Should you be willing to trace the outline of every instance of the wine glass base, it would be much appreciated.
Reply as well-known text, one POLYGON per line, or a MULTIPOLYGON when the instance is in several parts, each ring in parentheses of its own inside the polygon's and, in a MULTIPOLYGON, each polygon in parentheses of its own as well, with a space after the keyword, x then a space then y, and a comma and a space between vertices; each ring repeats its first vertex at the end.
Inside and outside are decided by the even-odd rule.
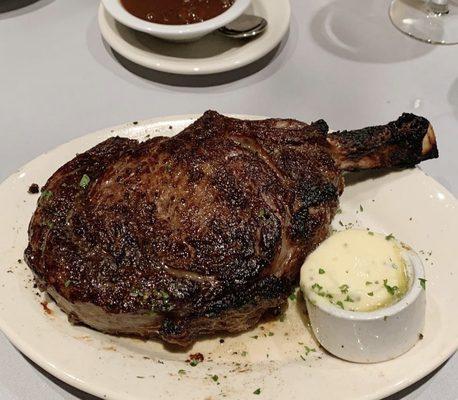
POLYGON ((392 23, 402 32, 412 37, 425 42, 436 44, 458 44, 458 3, 451 1, 448 2, 448 13, 442 13, 440 8, 433 8, 431 1, 417 0, 393 0, 391 4, 389 12, 392 23))

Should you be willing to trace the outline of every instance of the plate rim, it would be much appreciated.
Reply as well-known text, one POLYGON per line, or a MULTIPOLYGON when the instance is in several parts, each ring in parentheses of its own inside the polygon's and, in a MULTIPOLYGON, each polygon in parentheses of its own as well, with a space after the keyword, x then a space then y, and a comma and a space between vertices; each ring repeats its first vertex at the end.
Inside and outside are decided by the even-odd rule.
MULTIPOLYGON (((284 3, 283 7, 287 16, 279 27, 279 32, 271 42, 256 52, 251 52, 249 56, 241 60, 239 59, 217 65, 213 65, 204 59, 199 59, 201 64, 199 68, 188 66, 180 61, 187 59, 169 57, 165 56, 162 59, 154 58, 155 53, 149 51, 149 56, 145 57, 132 53, 134 46, 127 42, 110 27, 110 20, 119 23, 110 15, 101 2, 99 6, 97 19, 100 31, 103 38, 109 45, 113 49, 118 53, 127 59, 137 64, 146 68, 162 72, 183 75, 207 75, 226 72, 240 68, 248 65, 263 57, 275 48, 284 38, 290 26, 291 16, 291 6, 289 0, 282 0, 284 3)), ((247 46, 251 45, 248 42, 247 46)))
MULTIPOLYGON (((103 391, 95 386, 85 384, 75 376, 69 375, 48 361, 45 356, 31 346, 11 329, 0 312, 0 329, 14 347, 35 363, 49 373, 63 382, 84 392, 103 398, 115 400, 136 400, 135 394, 120 394, 111 390, 107 387, 103 391)), ((131 121, 110 127, 99 129, 93 132, 80 136, 46 151, 37 156, 19 168, 3 180, 0 184, 1 185, 34 162, 38 159, 44 157, 50 152, 58 151, 63 147, 88 138, 109 133, 114 137, 121 131, 135 126, 136 129, 143 128, 149 128, 153 125, 161 123, 166 124, 178 121, 183 122, 187 121, 191 123, 203 114, 182 114, 138 120, 134 126, 131 121)), ((450 341, 449 345, 436 354, 435 358, 430 358, 426 367, 416 370, 415 374, 397 384, 370 394, 355 398, 353 400, 378 400, 398 392, 417 382, 432 372, 454 355, 458 348, 458 336, 454 342, 450 341)), ((414 171, 435 186, 452 198, 458 207, 458 201, 455 195, 437 181, 424 172, 421 168, 416 167, 414 171)), ((239 114, 225 114, 231 117, 254 120, 258 119, 273 118, 263 116, 239 114)))

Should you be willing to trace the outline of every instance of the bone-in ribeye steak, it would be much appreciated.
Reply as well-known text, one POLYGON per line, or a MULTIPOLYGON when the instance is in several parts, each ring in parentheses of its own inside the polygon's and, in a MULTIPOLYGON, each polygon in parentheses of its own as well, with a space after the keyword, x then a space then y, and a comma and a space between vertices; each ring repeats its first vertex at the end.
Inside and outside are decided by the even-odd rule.
POLYGON ((282 306, 298 280, 298 272, 306 256, 326 237, 344 185, 342 171, 397 166, 412 166, 421 161, 438 156, 434 132, 426 119, 408 113, 388 125, 359 130, 329 133, 327 124, 321 120, 309 125, 298 121, 274 119, 259 121, 236 120, 210 111, 174 138, 156 137, 144 142, 118 137, 108 139, 62 166, 46 183, 29 227, 29 244, 25 252, 26 260, 42 289, 47 291, 73 322, 85 324, 103 332, 149 338, 157 337, 167 342, 187 345, 202 335, 219 332, 240 332, 254 326, 263 315, 282 306))

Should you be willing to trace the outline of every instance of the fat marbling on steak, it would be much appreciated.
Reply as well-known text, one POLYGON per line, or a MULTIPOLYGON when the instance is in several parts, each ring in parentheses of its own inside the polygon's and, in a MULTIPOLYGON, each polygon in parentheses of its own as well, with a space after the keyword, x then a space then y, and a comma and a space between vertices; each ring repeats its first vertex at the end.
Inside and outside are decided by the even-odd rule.
POLYGON ((326 237, 344 185, 341 171, 396 166, 412 166, 423 160, 438 156, 434 132, 426 119, 408 113, 388 125, 359 130, 329 133, 327 124, 321 120, 310 125, 294 120, 271 119, 260 121, 246 121, 229 118, 210 110, 194 123, 174 137, 156 137, 144 142, 118 137, 108 139, 62 166, 46 183, 29 227, 29 244, 25 252, 26 260, 42 289, 47 291, 73 322, 82 323, 107 333, 160 339, 185 346, 204 334, 244 331, 255 325, 263 315, 281 307, 297 283, 299 270, 306 256, 326 237))

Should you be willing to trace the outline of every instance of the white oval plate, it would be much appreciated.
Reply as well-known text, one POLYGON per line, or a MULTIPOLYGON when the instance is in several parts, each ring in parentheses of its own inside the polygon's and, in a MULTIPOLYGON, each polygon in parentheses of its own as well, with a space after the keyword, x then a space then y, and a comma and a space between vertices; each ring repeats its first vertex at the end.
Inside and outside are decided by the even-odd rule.
POLYGON ((40 366, 60 379, 80 389, 104 398, 123 400, 175 399, 179 400, 228 399, 240 400, 253 397, 253 393, 260 387, 259 399, 359 400, 380 399, 417 381, 445 361, 457 348, 458 336, 457 305, 456 242, 458 235, 458 216, 456 199, 436 182, 418 169, 406 170, 385 175, 367 174, 367 179, 361 180, 362 175, 347 176, 348 184, 341 201, 343 211, 334 222, 335 229, 342 229, 339 221, 394 234, 399 239, 413 246, 424 258, 427 280, 427 312, 424 338, 411 350, 393 361, 369 365, 349 363, 331 356, 320 349, 309 332, 301 301, 290 301, 286 319, 267 322, 244 334, 226 337, 223 344, 216 338, 203 340, 184 352, 165 348, 161 343, 105 335, 84 327, 69 324, 66 317, 53 303, 49 304, 50 315, 40 303, 43 299, 33 287, 32 274, 21 259, 27 243, 27 226, 36 204, 37 196, 26 193, 31 182, 43 185, 49 176, 65 162, 110 136, 117 135, 142 139, 148 136, 176 134, 195 119, 195 115, 157 119, 104 130, 74 140, 36 158, 0 184, 1 219, 0 234, 0 327, 16 347, 40 366), (201 352, 206 360, 193 368, 185 362, 189 354, 201 352), (219 376, 217 382, 212 379, 213 375, 219 376))
POLYGON ((132 62, 148 68, 164 72, 189 75, 198 75, 224 72, 245 66, 265 56, 279 44, 287 32, 290 22, 290 7, 289 0, 253 0, 251 5, 248 9, 247 13, 265 17, 269 24, 267 29, 261 36, 249 41, 237 40, 224 37, 216 33, 211 34, 198 41, 189 43, 173 43, 161 40, 145 33, 136 31, 117 22, 105 9, 100 3, 98 18, 99 25, 102 35, 109 45, 118 53, 132 62))

